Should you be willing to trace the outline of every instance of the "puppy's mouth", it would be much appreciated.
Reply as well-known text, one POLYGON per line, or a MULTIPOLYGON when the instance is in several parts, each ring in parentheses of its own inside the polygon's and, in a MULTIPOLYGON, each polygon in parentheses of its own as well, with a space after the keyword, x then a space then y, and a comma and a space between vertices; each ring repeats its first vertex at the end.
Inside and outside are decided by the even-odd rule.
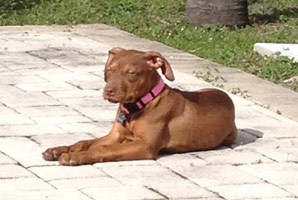
POLYGON ((119 99, 114 97, 115 96, 104 95, 104 99, 112 103, 118 103, 121 101, 119 99))
POLYGON ((107 100, 112 103, 119 103, 119 101, 117 100, 115 100, 111 98, 105 98, 105 100, 107 100))
POLYGON ((133 103, 134 101, 135 100, 131 97, 132 98, 125 98, 113 96, 108 95, 104 94, 104 99, 112 103, 133 103))

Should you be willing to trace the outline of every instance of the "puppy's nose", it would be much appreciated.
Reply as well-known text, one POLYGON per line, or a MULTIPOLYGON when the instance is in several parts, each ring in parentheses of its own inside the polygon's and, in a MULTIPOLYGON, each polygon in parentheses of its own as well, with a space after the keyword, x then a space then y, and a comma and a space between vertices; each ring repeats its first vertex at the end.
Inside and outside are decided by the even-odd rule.
POLYGON ((115 90, 116 90, 114 87, 106 86, 104 90, 104 93, 109 96, 113 96, 115 94, 115 90))

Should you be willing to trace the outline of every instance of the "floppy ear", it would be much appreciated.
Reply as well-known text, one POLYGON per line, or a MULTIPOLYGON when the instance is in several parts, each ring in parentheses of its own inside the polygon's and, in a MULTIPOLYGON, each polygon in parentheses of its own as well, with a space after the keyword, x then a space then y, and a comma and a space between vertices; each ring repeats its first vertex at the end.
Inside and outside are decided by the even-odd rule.
POLYGON ((168 80, 173 81, 175 80, 174 75, 170 65, 168 61, 159 53, 155 51, 150 51, 145 53, 145 57, 147 60, 147 64, 151 67, 155 69, 161 68, 162 72, 168 80))
POLYGON ((120 47, 115 47, 108 52, 109 54, 108 59, 106 65, 107 67, 108 63, 109 65, 111 61, 115 54, 125 50, 126 49, 124 49, 120 47))
POLYGON ((115 47, 108 52, 109 53, 107 62, 106 63, 105 67, 104 80, 107 81, 106 78, 106 70, 107 66, 111 63, 111 61, 116 53, 118 53, 125 50, 126 49, 124 49, 120 47, 115 47))

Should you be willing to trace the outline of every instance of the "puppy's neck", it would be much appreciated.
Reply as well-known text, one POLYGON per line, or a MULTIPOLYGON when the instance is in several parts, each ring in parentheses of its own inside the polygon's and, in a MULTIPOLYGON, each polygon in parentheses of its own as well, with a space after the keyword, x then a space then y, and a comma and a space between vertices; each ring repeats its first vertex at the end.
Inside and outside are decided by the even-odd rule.
POLYGON ((125 113, 125 115, 132 114, 142 109, 149 103, 159 95, 163 90, 165 86, 165 84, 162 78, 160 78, 159 82, 146 94, 141 98, 140 98, 134 103, 121 103, 120 106, 121 111, 125 113))

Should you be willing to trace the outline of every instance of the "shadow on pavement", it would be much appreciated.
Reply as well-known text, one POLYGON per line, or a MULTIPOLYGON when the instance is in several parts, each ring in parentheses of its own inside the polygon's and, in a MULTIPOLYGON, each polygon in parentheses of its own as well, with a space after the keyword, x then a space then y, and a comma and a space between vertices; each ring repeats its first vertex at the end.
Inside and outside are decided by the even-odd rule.
POLYGON ((258 130, 253 129, 249 129, 247 128, 245 129, 238 129, 238 136, 233 145, 232 145, 229 147, 234 148, 245 145, 255 142, 258 139, 263 137, 264 133, 258 130))

